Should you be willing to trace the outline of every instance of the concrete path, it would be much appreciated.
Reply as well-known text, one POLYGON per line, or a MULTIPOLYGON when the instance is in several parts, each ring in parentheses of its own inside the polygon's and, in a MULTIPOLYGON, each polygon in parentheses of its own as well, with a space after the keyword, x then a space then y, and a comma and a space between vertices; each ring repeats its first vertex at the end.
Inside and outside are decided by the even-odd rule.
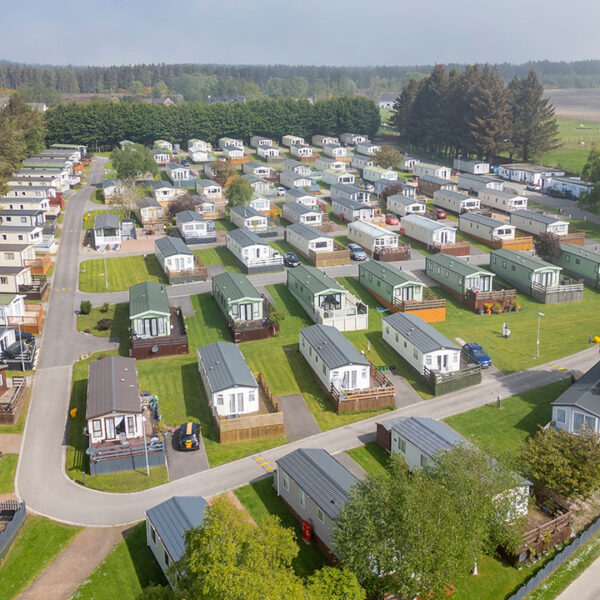
POLYGON ((0 434, 0 452, 7 454, 19 454, 21 448, 22 434, 0 434))
POLYGON ((17 596, 17 600, 30 600, 67 599, 78 589, 89 576, 101 563, 123 536, 123 528, 118 526, 113 528, 87 528, 77 535, 74 539, 42 572, 22 593, 17 596))
POLYGON ((200 436, 200 446, 198 450, 194 451, 182 451, 178 450, 179 431, 177 430, 169 435, 166 441, 166 450, 169 480, 173 480, 180 479, 201 471, 209 469, 209 464, 206 453, 202 436, 200 436))
POLYGON ((555 599, 557 600, 598 600, 600 597, 600 558, 593 563, 574 581, 555 599))
POLYGON ((355 461, 346 452, 342 452, 336 455, 336 460, 346 468, 351 473, 358 479, 363 481, 367 479, 368 473, 355 461))
POLYGON ((384 372, 384 374, 394 387, 395 391, 395 404, 396 408, 399 408, 411 405, 421 401, 421 398, 411 385, 407 383, 404 377, 397 374, 395 370, 389 370, 384 372))
POLYGON ((320 429, 312 414, 308 408, 302 394, 291 394, 278 397, 279 405, 284 415, 284 426, 285 436, 289 443, 294 441, 320 433, 320 429))

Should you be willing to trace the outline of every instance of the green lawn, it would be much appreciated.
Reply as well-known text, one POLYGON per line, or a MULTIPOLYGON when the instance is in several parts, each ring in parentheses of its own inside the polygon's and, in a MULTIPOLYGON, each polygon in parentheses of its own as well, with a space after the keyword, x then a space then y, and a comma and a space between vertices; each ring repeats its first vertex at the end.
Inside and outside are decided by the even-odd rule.
POLYGON ((205 266, 214 265, 223 265, 226 271, 241 273, 243 272, 240 266, 231 252, 225 246, 218 246, 220 247, 194 250, 194 252, 205 266))
POLYGON ((497 456, 505 455, 517 451, 525 439, 535 434, 539 427, 547 424, 551 417, 551 403, 570 386, 570 380, 563 380, 505 399, 501 400, 502 409, 498 410, 495 402, 448 418, 444 421, 469 440, 490 454, 497 456))
POLYGON ((61 550, 65 548, 82 528, 66 526, 42 517, 29 516, 26 521, 11 549, 0 567, 0 597, 7 600, 16 596, 46 567, 61 550))
POLYGON ((585 232, 587 238, 593 239, 600 242, 600 225, 597 224, 590 221, 585 221, 581 219, 574 219, 569 221, 572 226, 570 229, 573 229, 585 232))
POLYGON ((145 259, 143 255, 100 259, 93 259, 85 261, 80 265, 79 286, 80 291, 88 293, 102 293, 128 290, 130 286, 146 281, 167 282, 163 271, 154 255, 149 253, 145 259), (104 285, 106 276, 108 274, 108 284, 104 285))
POLYGON ((236 226, 227 219, 218 219, 220 220, 215 220, 213 221, 215 228, 215 230, 219 230, 228 231, 238 228, 236 226))
POLYGON ((381 447, 377 442, 369 442, 369 443, 347 451, 346 453, 370 475, 380 474, 385 472, 389 457, 388 452, 381 447))
POLYGON ((96 203, 104 205, 105 203, 104 199, 103 190, 100 188, 94 191, 91 195, 91 200, 96 203))
POLYGON ((14 488, 14 481, 18 458, 18 454, 3 454, 0 463, 0 494, 8 494, 13 492, 14 488))
MULTIPOLYGON (((88 368, 91 361, 98 357, 94 355, 88 359, 76 362, 73 368, 73 376, 70 409, 77 408, 77 416, 69 420, 66 466, 67 475, 82 485, 85 471, 85 485, 90 488, 110 492, 133 492, 150 488, 168 481, 168 473, 166 467, 151 467, 149 478, 144 469, 136 471, 129 471, 104 475, 90 476, 89 471, 89 459, 85 452, 88 446, 88 438, 83 432, 86 425, 85 414, 88 368)), ((139 361, 137 370, 142 365, 153 361, 139 361)))
POLYGON ((85 212, 83 219, 83 230, 91 230, 93 227, 95 219, 98 215, 105 214, 116 214, 122 216, 122 211, 118 209, 102 209, 85 212))
POLYGON ((270 246, 279 251, 282 255, 287 252, 294 252, 297 256, 301 263, 305 265, 310 264, 305 257, 292 246, 292 245, 285 241, 273 241, 275 242, 270 242, 270 246))
POLYGON ((302 533, 301 526, 285 506, 273 487, 273 479, 269 477, 255 483, 236 489, 234 493, 255 521, 270 514, 278 516, 283 526, 293 529, 296 535, 296 539, 299 549, 299 554, 293 561, 292 565, 297 575, 303 577, 307 577, 328 563, 324 556, 315 544, 307 545, 302 539, 302 533))
POLYGON ((88 315, 79 314, 77 318, 77 324, 78 330, 100 337, 118 338, 121 342, 120 347, 120 354, 127 357, 130 344, 129 335, 129 307, 128 303, 121 303, 123 304, 109 305, 107 312, 102 312, 100 307, 94 307, 88 315), (96 325, 100 319, 112 319, 112 326, 107 330, 99 330, 96 325))
POLYGON ((100 565, 86 580, 73 596, 73 600, 113 600, 117 598, 121 600, 136 600, 145 588, 154 585, 166 585, 166 580, 152 553, 146 543, 146 535, 145 522, 136 525, 125 534, 125 538, 116 546, 100 565))
POLYGON ((561 147, 536 157, 536 162, 546 165, 561 168, 569 172, 575 173, 580 175, 588 157, 591 147, 595 144, 600 144, 600 124, 596 122, 588 122, 575 119, 557 119, 559 128, 559 133, 562 143, 561 147), (592 129, 579 129, 580 124, 592 129), (584 146, 580 147, 578 143, 584 141, 584 146))
POLYGON ((522 294, 518 293, 518 299, 522 307, 522 311, 496 315, 478 315, 465 309, 455 299, 438 287, 432 287, 436 294, 446 298, 446 321, 431 324, 454 342, 457 336, 468 342, 477 342, 489 353, 496 367, 506 374, 520 371, 547 362, 554 361, 560 367, 560 358, 580 351, 588 347, 588 335, 600 335, 600 324, 597 316, 600 312, 600 294, 586 287, 584 291, 584 301, 577 303, 569 303, 553 305, 543 305, 522 294), (546 315, 541 319, 540 339, 540 359, 536 361, 537 314, 540 310, 546 315), (502 337, 502 326, 505 321, 512 332, 509 339, 502 337))

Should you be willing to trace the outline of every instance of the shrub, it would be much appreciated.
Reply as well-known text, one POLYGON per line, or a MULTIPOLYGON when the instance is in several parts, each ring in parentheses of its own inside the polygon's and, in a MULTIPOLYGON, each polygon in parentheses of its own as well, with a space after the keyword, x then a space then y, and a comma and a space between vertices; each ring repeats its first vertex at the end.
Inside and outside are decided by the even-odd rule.
POLYGON ((105 302, 100 309, 100 312, 105 313, 107 313, 109 309, 109 304, 106 302, 105 302))
POLYGON ((517 312, 521 310, 521 306, 518 300, 516 298, 512 300, 511 306, 511 310, 517 312))
POLYGON ((104 331, 109 330, 112 325, 113 321, 113 320, 108 318, 104 318, 97 321, 96 328, 100 331, 104 331))
POLYGON ((90 314, 92 307, 91 301, 87 300, 82 300, 80 304, 80 313, 84 315, 90 314))
POLYGON ((499 302, 497 302, 493 304, 492 308, 492 312, 495 314, 501 314, 503 311, 502 304, 499 302))

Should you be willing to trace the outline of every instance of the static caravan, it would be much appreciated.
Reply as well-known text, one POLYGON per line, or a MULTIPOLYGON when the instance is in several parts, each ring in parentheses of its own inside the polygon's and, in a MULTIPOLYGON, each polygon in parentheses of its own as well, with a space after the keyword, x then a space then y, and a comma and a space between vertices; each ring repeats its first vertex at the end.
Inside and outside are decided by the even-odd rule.
POLYGON ((383 319, 382 328, 383 339, 418 373, 422 375, 426 374, 426 370, 442 373, 458 372, 461 367, 461 349, 432 326, 413 314, 398 312, 383 319))
POLYGON ((398 249, 398 245, 399 235, 388 229, 363 221, 354 221, 348 224, 347 233, 349 241, 356 243, 365 249, 368 253, 372 255, 378 250, 394 250, 398 249))
POLYGON ((423 293, 425 285, 413 276, 387 263, 371 260, 359 263, 359 282, 378 298, 382 300, 387 307, 394 307, 397 301, 413 300, 419 302, 423 301, 423 293))
POLYGON ((200 195, 204 195, 210 200, 217 200, 222 198, 223 189, 221 185, 212 180, 208 179, 203 179, 196 182, 195 185, 196 192, 200 195))
POLYGON ((287 159, 281 163, 282 171, 291 171, 297 174, 307 176, 305 177, 310 178, 311 174, 311 166, 308 164, 302 163, 293 159, 287 159))
POLYGON ((418 178, 425 176, 448 180, 451 178, 452 170, 448 167, 421 162, 419 162, 413 166, 413 174, 418 178))
POLYGON ((335 137, 317 134, 313 135, 311 140, 313 145, 319 147, 323 147, 327 144, 339 144, 339 138, 335 137))
POLYGON ((174 236, 167 236, 155 240, 154 247, 154 253, 156 258, 167 276, 172 275, 192 274, 194 272, 195 264, 194 254, 181 239, 174 236))
POLYGON ((340 135, 340 142, 346 145, 354 145, 368 141, 368 136, 363 134, 359 134, 346 132, 340 135))
POLYGON ((312 181, 310 177, 296 173, 293 171, 282 171, 280 174, 280 183, 285 186, 289 188, 298 188, 296 189, 308 188, 312 185, 312 181))
POLYGON ((392 181, 396 181, 398 178, 398 173, 393 170, 387 169, 377 166, 366 166, 363 170, 363 179, 366 181, 374 182, 382 179, 392 181))
POLYGON ((286 202, 295 202, 300 203, 310 208, 314 208, 318 206, 318 201, 317 196, 312 195, 299 189, 293 188, 292 189, 286 190, 285 197, 286 202))
POLYGON ((282 255, 261 238, 254 233, 243 229, 235 229, 227 232, 226 243, 227 248, 231 251, 246 273, 270 272, 275 271, 282 271, 284 267, 282 255))
POLYGON ((457 171, 464 172, 476 175, 487 175, 490 171, 490 167, 489 163, 473 159, 464 159, 459 157, 453 160, 453 168, 457 171))
POLYGON ((512 212, 516 210, 527 209, 527 198, 523 196, 504 190, 499 190, 488 188, 482 188, 478 194, 482 207, 488 207, 494 210, 498 210, 506 212, 512 212))
POLYGON ((456 243, 456 230, 454 227, 414 214, 401 217, 401 226, 406 236, 416 240, 428 246, 451 244, 456 243))
POLYGON ((480 200, 476 198, 454 191, 441 189, 433 192, 433 202, 435 206, 446 209, 452 212, 460 214, 470 211, 479 210, 480 208, 480 200))
POLYGON ((266 216, 271 215, 272 203, 271 198, 267 198, 260 196, 251 199, 248 206, 266 216))
POLYGON ((315 164, 315 168, 324 171, 328 170, 339 171, 346 171, 346 163, 335 159, 323 156, 321 156, 316 159, 315 164))
POLYGON ((188 140, 187 145, 188 151, 195 152, 204 152, 208 153, 212 152, 212 145, 209 143, 199 139, 193 138, 188 140))
POLYGON ((466 191, 469 193, 474 193, 478 194, 481 190, 486 188, 498 190, 504 190, 504 185, 502 181, 491 177, 469 174, 471 173, 460 173, 458 179, 458 188, 466 191))
POLYGON ((471 236, 482 240, 486 242, 492 242, 499 239, 514 239, 516 227, 508 223, 479 214, 466 212, 460 215, 459 220, 459 230, 471 236))
POLYGON ((362 203, 368 203, 371 198, 371 194, 367 191, 354 185, 340 184, 333 184, 331 187, 331 201, 344 200, 350 200, 362 203))
POLYGON ((258 149, 262 147, 273 147, 275 142, 271 139, 261 136, 252 136, 250 140, 250 146, 258 149))
POLYGON ((388 197, 387 202, 387 210, 392 212, 400 216, 405 216, 411 214, 415 214, 424 215, 426 211, 426 204, 422 202, 414 200, 414 198, 408 197, 402 194, 395 194, 388 197))
POLYGON ((589 193, 593 190, 593 184, 588 182, 582 181, 581 178, 571 177, 548 177, 543 179, 543 188, 546 193, 563 196, 568 198, 579 199, 581 195, 589 193))
POLYGON ((153 146, 155 148, 163 149, 171 153, 173 152, 173 145, 171 142, 161 139, 154 141, 153 146))
POLYGON ((416 164, 420 162, 421 161, 417 158, 406 155, 405 155, 404 159, 403 170, 408 172, 412 172, 413 171, 416 164))
POLYGON ((143 197, 136 200, 136 213, 140 222, 143 226, 152 225, 163 222, 165 219, 165 214, 164 209, 156 199, 152 197, 143 197))
POLYGON ((371 156, 356 154, 350 157, 350 163, 352 168, 361 169, 361 170, 367 167, 373 166, 373 159, 371 156))
POLYGON ((129 287, 129 318, 131 335, 132 339, 147 339, 171 335, 171 315, 168 297, 165 286, 159 282, 146 281, 129 287))
POLYGON ((361 155, 372 156, 381 150, 381 146, 368 141, 356 144, 355 151, 361 155))
POLYGON ((355 175, 352 173, 343 172, 328 169, 323 172, 322 179, 324 182, 330 185, 341 185, 339 184, 353 185, 355 182, 355 175))
POLYGON ((306 145, 304 138, 297 136, 289 134, 282 137, 282 145, 289 148, 295 145, 306 145))
POLYGON ((268 181, 251 174, 245 174, 241 177, 249 182, 255 194, 267 194, 271 193, 273 188, 272 184, 268 181))
POLYGON ((329 143, 323 146, 323 155, 336 159, 347 156, 347 152, 346 147, 341 146, 340 144, 333 143, 329 143))
POLYGON ((532 285, 536 284, 545 287, 560 286, 560 279, 561 267, 548 263, 537 257, 517 251, 507 249, 493 250, 490 254, 490 269, 505 280, 511 282, 517 289, 530 294, 532 285))
POLYGON ((240 273, 223 272, 212 277, 212 296, 227 320, 232 320, 236 322, 243 322, 262 321, 264 317, 264 299, 246 276, 240 273))
POLYGON ((186 244, 193 244, 212 243, 216 242, 216 233, 213 221, 205 220, 201 214, 195 211, 185 210, 176 214, 176 226, 186 244))
POLYGON ((398 180, 394 182, 382 179, 374 182, 374 191, 376 196, 383 196, 385 192, 386 195, 399 194, 414 199, 417 195, 417 183, 408 183, 403 180, 398 180))
POLYGON ((313 148, 307 145, 296 144, 291 146, 289 151, 291 155, 300 158, 307 158, 313 156, 313 148))
POLYGON ((363 202, 360 202, 340 198, 332 200, 332 211, 334 214, 347 221, 354 221, 362 219, 372 219, 374 215, 374 209, 363 202))
POLYGON ((243 147, 241 148, 235 145, 226 145, 222 150, 223 154, 227 159, 231 160, 235 160, 240 159, 244 157, 245 152, 243 147))
POLYGON ((582 278, 587 282, 597 288, 600 287, 600 253, 591 250, 585 247, 565 243, 560 245, 560 255, 553 262, 578 278, 582 278))
POLYGON ((248 174, 253 175, 259 178, 268 179, 273 175, 273 168, 267 165, 254 161, 250 161, 242 164, 242 170, 244 174, 248 174))
POLYGON ((301 265, 287 271, 287 286, 289 290, 315 322, 327 325, 331 325, 342 331, 350 331, 368 329, 368 307, 353 296, 342 286, 315 267, 301 265))
POLYGON ((170 161, 171 157, 170 153, 165 150, 161 149, 153 149, 152 151, 153 157, 158 166, 163 166, 167 165, 170 161))
POLYGON ((312 226, 300 223, 294 223, 287 227, 285 233, 285 240, 304 256, 309 257, 311 251, 317 253, 330 252, 334 251, 334 239, 312 226))
POLYGON ((262 158, 267 160, 272 159, 279 159, 280 155, 280 150, 278 147, 264 146, 259 146, 256 150, 257 155, 262 158))
POLYGON ((370 388, 370 363, 350 342, 339 330, 334 327, 316 324, 299 330, 299 348, 301 353, 326 390, 329 391, 332 387, 339 392, 345 392, 355 390, 361 390, 370 388))
POLYGON ((259 386, 237 345, 225 342, 215 342, 198 348, 198 369, 212 413, 221 417, 229 418, 259 412, 259 386))
POLYGON ((244 151, 244 145, 243 140, 239 139, 235 139, 227 137, 223 137, 218 140, 219 149, 224 150, 228 147, 236 147, 244 151))
POLYGON ((298 202, 288 202, 283 205, 282 212, 282 217, 291 223, 298 223, 315 226, 320 226, 322 223, 322 219, 323 213, 319 210, 312 209, 298 202))
POLYGON ((470 290, 477 292, 491 292, 493 288, 493 280, 495 274, 479 266, 467 262, 458 258, 440 253, 426 257, 426 264, 425 271, 427 276, 441 284, 445 288, 454 293, 454 295, 461 298, 470 290))
POLYGON ((269 224, 268 217, 267 217, 257 210, 249 206, 238 206, 240 205, 231 207, 230 212, 230 221, 238 227, 245 230, 260 234, 268 231, 269 224))
POLYGON ((511 164, 506 164, 498 166, 498 175, 505 179, 522 183, 531 184, 542 187, 544 178, 553 177, 563 177, 565 174, 564 170, 542 166, 523 163, 515 163, 511 164))
POLYGON ((426 175, 418 177, 418 187, 420 192, 429 196, 433 196, 436 191, 443 190, 452 191, 456 192, 458 188, 456 183, 447 179, 426 175))
POLYGON ((545 233, 551 233, 558 236, 567 235, 569 227, 568 221, 561 220, 555 217, 527 210, 518 210, 511 213, 510 218, 510 223, 520 230, 535 235, 541 235, 545 233))
POLYGON ((122 241, 121 232, 121 220, 119 215, 108 213, 96 215, 92 231, 94 248, 99 251, 120 250, 122 241))

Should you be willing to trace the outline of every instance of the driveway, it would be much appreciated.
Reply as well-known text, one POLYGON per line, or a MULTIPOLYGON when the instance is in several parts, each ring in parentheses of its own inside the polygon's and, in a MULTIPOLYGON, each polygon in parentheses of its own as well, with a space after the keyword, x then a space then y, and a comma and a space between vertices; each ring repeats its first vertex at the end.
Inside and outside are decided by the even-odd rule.
POLYGON ((298 440, 320 433, 321 431, 313 416, 308 409, 305 400, 301 394, 291 394, 278 397, 279 405, 284 415, 284 428, 286 439, 290 442, 298 440))
POLYGON ((209 465, 202 436, 200 436, 200 448, 196 451, 189 451, 185 452, 177 450, 179 434, 179 429, 167 436, 166 443, 166 449, 169 477, 171 481, 185 477, 209 469, 209 465))

